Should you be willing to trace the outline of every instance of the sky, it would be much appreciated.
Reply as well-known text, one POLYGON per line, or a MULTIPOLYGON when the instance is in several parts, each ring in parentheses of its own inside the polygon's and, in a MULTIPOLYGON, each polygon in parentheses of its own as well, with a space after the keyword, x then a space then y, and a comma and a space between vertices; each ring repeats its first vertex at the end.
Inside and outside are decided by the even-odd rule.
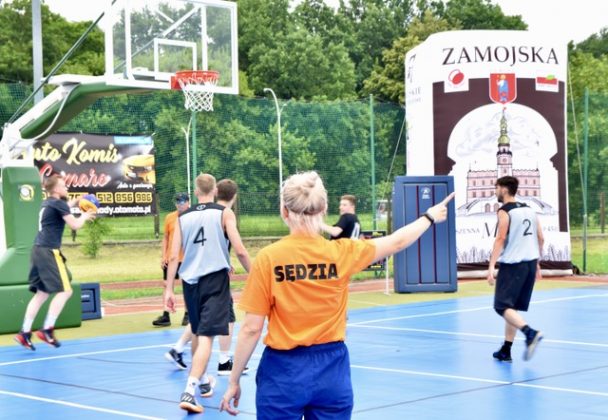
MULTIPOLYGON (((547 33, 555 37, 556 41, 561 41, 566 43, 570 41, 581 42, 591 35, 598 32, 604 27, 608 26, 608 0, 577 0, 573 2, 560 2, 553 0, 491 0, 493 4, 498 4, 506 15, 521 15, 523 19, 529 26, 529 30, 547 33)), ((62 15, 69 20, 75 21, 84 20, 95 20, 104 9, 108 0, 42 0, 54 12, 62 15)), ((338 0, 326 0, 328 4, 335 4, 338 0)))

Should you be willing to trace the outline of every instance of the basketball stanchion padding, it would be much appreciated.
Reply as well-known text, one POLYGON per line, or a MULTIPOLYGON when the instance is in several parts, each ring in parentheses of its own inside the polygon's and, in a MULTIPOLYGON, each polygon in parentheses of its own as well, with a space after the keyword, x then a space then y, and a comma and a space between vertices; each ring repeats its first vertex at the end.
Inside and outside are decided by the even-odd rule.
POLYGON ((98 208, 100 207, 100 203, 94 194, 87 194, 83 196, 82 196, 79 202, 79 207, 82 212, 87 212, 92 211, 97 212, 98 208))
POLYGON ((171 79, 171 88, 183 91, 185 98, 185 108, 192 111, 213 111, 213 93, 210 89, 210 87, 216 86, 219 80, 220 73, 216 71, 204 70, 189 70, 187 71, 178 71, 171 79))

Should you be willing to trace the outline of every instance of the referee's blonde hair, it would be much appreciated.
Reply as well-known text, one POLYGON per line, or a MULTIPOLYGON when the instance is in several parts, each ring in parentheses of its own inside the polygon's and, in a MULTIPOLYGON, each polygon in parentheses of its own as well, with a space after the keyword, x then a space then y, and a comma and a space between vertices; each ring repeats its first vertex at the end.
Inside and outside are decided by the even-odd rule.
POLYGON ((310 234, 316 234, 320 232, 323 219, 327 209, 327 192, 319 175, 314 171, 294 174, 285 180, 281 194, 281 200, 282 206, 288 210, 289 214, 285 221, 290 228, 303 230, 310 234))

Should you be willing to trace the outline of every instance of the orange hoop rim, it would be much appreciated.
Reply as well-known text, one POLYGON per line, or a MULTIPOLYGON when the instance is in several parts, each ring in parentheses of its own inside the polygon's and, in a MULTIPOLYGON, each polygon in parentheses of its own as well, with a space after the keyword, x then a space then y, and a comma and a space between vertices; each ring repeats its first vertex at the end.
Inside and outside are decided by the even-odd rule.
POLYGON ((220 74, 218 71, 212 70, 182 70, 175 73, 172 78, 172 89, 181 89, 182 85, 189 85, 194 84, 198 85, 203 84, 215 84, 219 81, 220 74))

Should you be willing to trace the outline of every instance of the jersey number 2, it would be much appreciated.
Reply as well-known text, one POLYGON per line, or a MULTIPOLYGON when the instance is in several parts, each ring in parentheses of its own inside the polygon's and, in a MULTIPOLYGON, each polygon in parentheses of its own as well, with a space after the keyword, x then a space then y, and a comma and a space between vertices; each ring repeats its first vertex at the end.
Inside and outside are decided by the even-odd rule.
POLYGON ((530 231, 531 229, 532 222, 528 219, 524 219, 523 222, 524 225, 526 225, 526 228, 523 234, 523 236, 528 236, 534 234, 530 231))
POLYGON ((197 233, 193 243, 196 244, 200 243, 202 247, 203 245, 204 247, 204 243, 206 240, 204 236, 204 227, 201 227, 197 233))

